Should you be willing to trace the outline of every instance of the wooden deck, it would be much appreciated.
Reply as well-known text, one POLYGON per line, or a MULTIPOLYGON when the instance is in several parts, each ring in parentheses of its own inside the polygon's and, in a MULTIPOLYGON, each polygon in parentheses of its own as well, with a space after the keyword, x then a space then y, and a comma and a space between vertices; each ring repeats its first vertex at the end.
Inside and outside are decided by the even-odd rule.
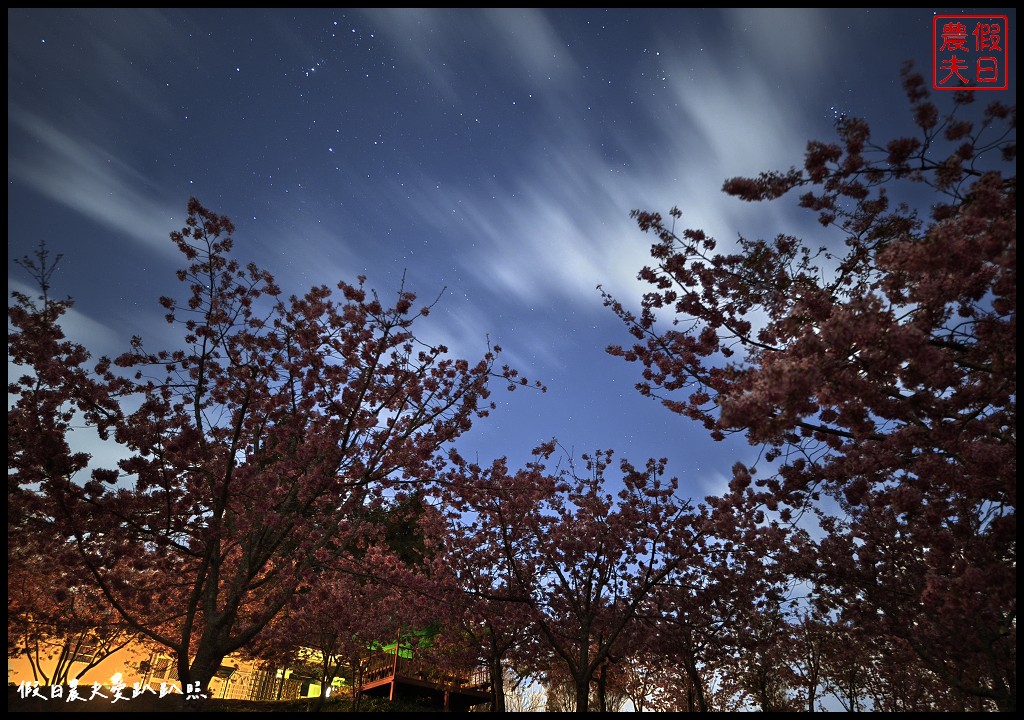
POLYGON ((491 702, 492 698, 487 671, 482 669, 465 672, 455 672, 440 669, 433 665, 420 659, 403 657, 396 652, 379 653, 368 658, 363 668, 359 692, 367 696, 425 702, 448 711, 461 712, 483 703, 491 702))

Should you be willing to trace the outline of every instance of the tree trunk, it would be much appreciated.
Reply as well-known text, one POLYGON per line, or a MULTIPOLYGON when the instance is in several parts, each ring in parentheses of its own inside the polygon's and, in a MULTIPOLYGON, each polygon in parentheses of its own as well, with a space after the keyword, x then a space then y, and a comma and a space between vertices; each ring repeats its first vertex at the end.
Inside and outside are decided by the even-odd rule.
POLYGON ((707 704, 699 671, 692 657, 688 657, 685 663, 685 668, 690 681, 691 699, 691 710, 704 713, 708 712, 707 704))
POLYGON ((500 659, 493 658, 488 662, 488 667, 493 696, 492 703, 492 712, 498 712, 502 713, 506 712, 506 707, 504 689, 504 681, 503 668, 500 659))
POLYGON ((576 689, 576 712, 589 712, 589 677, 577 676, 574 678, 576 689))
POLYGON ((179 652, 179 679, 182 685, 181 690, 185 709, 189 711, 203 711, 208 703, 210 682, 222 663, 225 654, 201 647, 190 666, 187 661, 187 655, 183 658, 179 652))
POLYGON ((599 671, 597 689, 599 712, 603 713, 608 712, 607 706, 606 695, 607 664, 602 664, 599 671))

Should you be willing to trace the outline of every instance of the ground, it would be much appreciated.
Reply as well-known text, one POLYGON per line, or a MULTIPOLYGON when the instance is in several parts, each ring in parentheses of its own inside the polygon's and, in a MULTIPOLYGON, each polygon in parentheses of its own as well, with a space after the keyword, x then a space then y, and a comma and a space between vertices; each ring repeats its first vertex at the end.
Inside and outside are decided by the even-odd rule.
MULTIPOLYGON (((21 698, 16 688, 9 688, 8 699, 8 712, 185 712, 180 695, 162 698, 152 695, 113 703, 108 699, 68 702, 62 699, 48 700, 33 697, 21 698)), ((202 706, 202 712, 312 712, 316 699, 307 699, 291 701, 252 701, 221 699, 209 699, 202 706)), ((425 707, 389 703, 385 700, 371 699, 361 701, 360 712, 422 712, 431 710, 425 707)), ((343 712, 352 710, 349 699, 330 700, 323 708, 324 712, 343 712)), ((187 710, 198 709, 198 706, 190 705, 187 710)))

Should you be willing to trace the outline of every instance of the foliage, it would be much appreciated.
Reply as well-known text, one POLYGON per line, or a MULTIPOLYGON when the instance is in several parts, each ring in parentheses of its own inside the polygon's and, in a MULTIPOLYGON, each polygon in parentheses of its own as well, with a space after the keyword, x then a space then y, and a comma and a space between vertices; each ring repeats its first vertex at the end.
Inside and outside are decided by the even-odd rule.
MULTIPOLYGON (((822 248, 785 234, 723 248, 699 229, 676 230, 683 213, 633 212, 640 229, 656 237, 637 314, 606 293, 604 302, 626 325, 634 341, 608 351, 643 368, 638 390, 703 425, 715 439, 739 433, 761 450, 756 465, 735 464, 729 489, 702 502, 680 500, 663 458, 638 467, 608 451, 556 459, 557 443, 543 444, 520 470, 503 457, 481 466, 446 450, 488 412, 491 381, 528 385, 490 349, 474 364, 419 341, 414 331, 429 313, 404 287, 386 304, 359 279, 285 298, 268 272, 233 260, 232 223, 191 199, 185 228, 170 235, 184 258, 185 299, 161 298, 169 324, 182 333, 170 350, 151 352, 135 337, 129 353, 97 362, 61 328, 73 301, 51 297, 52 260, 45 248, 21 262, 40 286, 38 299, 14 292, 9 310, 9 361, 24 374, 9 383, 9 655, 53 645, 67 655, 84 633, 137 634, 175 654, 182 686, 205 685, 226 654, 239 650, 287 664, 318 662, 321 681, 357 667, 366 648, 429 626, 432 641, 416 653, 445 671, 484 661, 499 692, 493 710, 514 709, 524 678, 546 678, 552 706, 581 711, 632 699, 636 707, 662 711, 820 710, 826 701, 852 711, 1015 710, 1015 202, 1015 109, 994 103, 972 118, 971 93, 957 93, 944 117, 910 66, 903 77, 917 136, 877 143, 864 119, 842 118, 836 143, 810 142, 802 168, 725 181, 724 191, 745 201, 783 202, 791 194, 821 222, 822 248), (70 441, 84 427, 127 450, 117 467, 100 467, 70 441)), ((414 710, 363 697, 361 711, 414 710)))
POLYGON ((70 679, 80 679, 90 670, 125 646, 138 640, 137 635, 120 620, 92 585, 77 578, 73 566, 53 561, 72 558, 66 553, 42 554, 26 557, 25 548, 14 534, 8 555, 8 657, 26 657, 33 671, 33 679, 44 685, 66 685, 70 679))
POLYGON ((72 301, 51 299, 44 248, 37 261, 24 260, 43 292, 37 300, 16 292, 9 308, 9 358, 26 372, 9 387, 9 493, 14 509, 37 522, 34 532, 54 531, 73 545, 90 581, 130 627, 176 654, 182 686, 206 686, 224 655, 247 646, 317 571, 347 547, 350 519, 373 509, 395 486, 426 484, 445 463, 443 449, 489 412, 489 381, 498 376, 512 388, 528 383, 512 369, 496 367, 497 346, 475 362, 449 357, 444 346, 426 346, 412 333, 416 322, 429 314, 429 307, 414 308, 415 296, 402 288, 388 305, 359 281, 337 283, 340 298, 327 286, 312 287, 304 296, 284 297, 268 272, 233 259, 232 221, 191 200, 185 227, 170 236, 188 264, 176 274, 187 290, 185 299, 161 298, 168 323, 183 330, 178 348, 151 352, 135 337, 130 350, 114 360, 103 358, 90 370, 88 350, 66 340, 60 322, 72 301), (116 468, 92 468, 90 479, 81 478, 91 458, 70 448, 67 434, 73 422, 94 428, 101 440, 114 440, 129 452, 116 468))
POLYGON ((472 568, 490 565, 495 598, 526 606, 530 623, 545 649, 534 657, 537 672, 546 674, 556 662, 574 687, 576 710, 586 711, 592 682, 610 660, 614 649, 623 642, 647 598, 670 580, 677 566, 698 555, 704 531, 702 514, 676 498, 677 479, 664 479, 664 462, 650 461, 643 467, 635 467, 626 460, 619 462, 621 491, 614 495, 606 490, 605 473, 612 464, 613 453, 605 450, 583 457, 579 468, 571 457, 566 468, 549 470, 545 464, 557 449, 553 442, 535 449, 536 460, 520 471, 509 471, 505 457, 484 468, 470 464, 453 472, 452 484, 464 502, 464 524, 454 531, 472 568))
POLYGON ((728 495, 719 500, 759 519, 747 538, 788 526, 802 552, 789 555, 787 571, 813 588, 817 602, 871 637, 902 641, 947 686, 1007 710, 1015 706, 1016 387, 1015 382, 1016 240, 1015 109, 993 102, 974 120, 964 118, 975 95, 959 92, 945 117, 929 98, 924 79, 908 65, 902 76, 918 135, 878 144, 864 119, 843 118, 838 124, 839 143, 809 142, 802 168, 725 181, 724 192, 746 201, 778 201, 791 191, 803 189, 798 201, 844 242, 819 248, 783 233, 770 240, 740 239, 735 250, 718 251, 716 241, 697 229, 675 230, 682 213, 633 212, 641 230, 655 234, 651 264, 638 274, 650 286, 636 315, 607 293, 604 301, 628 326, 635 344, 609 347, 609 352, 644 368, 639 390, 704 425, 715 439, 738 432, 763 449, 768 472, 759 479, 756 467, 736 466, 728 495))

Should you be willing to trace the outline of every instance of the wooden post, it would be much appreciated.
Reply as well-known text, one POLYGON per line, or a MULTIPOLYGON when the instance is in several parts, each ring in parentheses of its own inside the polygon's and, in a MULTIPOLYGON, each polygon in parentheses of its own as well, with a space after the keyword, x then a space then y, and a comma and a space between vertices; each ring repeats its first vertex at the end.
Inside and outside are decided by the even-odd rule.
POLYGON ((401 628, 399 626, 396 641, 395 655, 394 659, 391 686, 389 696, 389 701, 393 701, 395 693, 398 666, 401 632, 401 628))

